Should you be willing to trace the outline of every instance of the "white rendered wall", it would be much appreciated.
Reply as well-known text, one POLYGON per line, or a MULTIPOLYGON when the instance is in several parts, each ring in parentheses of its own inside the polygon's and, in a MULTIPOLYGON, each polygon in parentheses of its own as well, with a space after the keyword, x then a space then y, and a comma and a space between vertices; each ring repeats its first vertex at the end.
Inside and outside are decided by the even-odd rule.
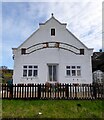
POLYGON ((45 49, 38 51, 35 52, 29 55, 23 55, 20 57, 17 56, 17 58, 15 62, 14 71, 14 83, 45 83, 48 79, 48 68, 47 64, 58 64, 58 81, 62 83, 91 83, 92 81, 92 74, 90 60, 88 57, 89 56, 81 55, 76 55, 68 51, 61 50, 55 49, 45 48, 47 49, 45 49), (38 78, 37 78, 30 80, 25 80, 22 76, 22 66, 25 65, 38 65, 39 71, 38 71, 39 73, 38 78), (74 76, 72 77, 67 77, 65 73, 66 71, 65 67, 68 65, 82 66, 81 67, 81 77, 74 76))

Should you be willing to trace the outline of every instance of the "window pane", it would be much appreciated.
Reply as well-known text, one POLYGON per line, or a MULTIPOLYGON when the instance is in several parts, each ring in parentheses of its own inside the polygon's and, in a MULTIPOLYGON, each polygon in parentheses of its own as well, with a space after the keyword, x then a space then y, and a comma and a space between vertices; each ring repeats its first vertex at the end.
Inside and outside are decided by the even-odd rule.
POLYGON ((38 66, 34 66, 34 68, 38 68, 38 66))
POLYGON ((67 69, 70 69, 70 66, 66 66, 67 69))
POLYGON ((32 66, 29 66, 29 68, 32 68, 32 66))
POLYGON ((74 70, 72 70, 72 76, 76 76, 76 71, 74 70))
POLYGON ((79 70, 77 70, 77 76, 81 76, 81 71, 79 70))
POLYGON ((72 66, 72 69, 75 69, 75 66, 72 66))
POLYGON ((78 66, 76 67, 79 69, 82 67, 78 66))
POLYGON ((22 48, 21 51, 22 56, 24 54, 26 54, 26 48, 22 48))
POLYGON ((67 70, 66 73, 67 76, 70 76, 70 70, 67 70))
POLYGON ((84 49, 80 49, 80 55, 84 55, 84 49))
POLYGON ((51 36, 55 36, 55 29, 53 29, 55 28, 51 29, 51 36))
POLYGON ((27 68, 27 66, 23 66, 23 68, 27 68))
POLYGON ((57 80, 56 75, 56 66, 53 66, 53 81, 56 81, 57 80))
POLYGON ((47 67, 49 68, 49 81, 52 81, 52 66, 47 67))
POLYGON ((38 71, 36 70, 34 70, 33 75, 34 76, 36 77, 38 75, 38 71))
POLYGON ((28 76, 32 76, 32 70, 28 70, 28 76))
POLYGON ((23 77, 26 77, 27 75, 27 70, 23 70, 23 77))

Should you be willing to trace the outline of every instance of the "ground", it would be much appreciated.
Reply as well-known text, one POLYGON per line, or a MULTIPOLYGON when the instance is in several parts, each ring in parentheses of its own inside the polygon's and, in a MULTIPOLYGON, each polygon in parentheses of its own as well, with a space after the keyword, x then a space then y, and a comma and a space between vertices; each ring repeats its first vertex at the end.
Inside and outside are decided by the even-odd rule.
POLYGON ((2 100, 2 117, 5 118, 96 118, 96 119, 104 117, 103 114, 104 114, 104 110, 103 105, 104 101, 100 100, 2 100))

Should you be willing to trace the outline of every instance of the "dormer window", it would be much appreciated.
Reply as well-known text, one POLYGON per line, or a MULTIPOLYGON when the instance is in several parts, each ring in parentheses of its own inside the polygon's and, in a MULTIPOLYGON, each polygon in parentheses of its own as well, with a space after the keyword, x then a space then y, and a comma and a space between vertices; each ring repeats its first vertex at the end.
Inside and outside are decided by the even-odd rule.
POLYGON ((51 31, 51 36, 55 36, 55 28, 52 28, 51 31))

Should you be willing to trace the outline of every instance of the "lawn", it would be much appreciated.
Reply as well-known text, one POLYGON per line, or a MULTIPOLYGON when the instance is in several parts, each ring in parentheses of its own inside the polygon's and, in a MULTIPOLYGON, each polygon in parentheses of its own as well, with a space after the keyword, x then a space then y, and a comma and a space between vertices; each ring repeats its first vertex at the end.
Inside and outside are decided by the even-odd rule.
POLYGON ((68 100, 2 100, 2 117, 5 118, 102 118, 103 113, 104 115, 103 102, 100 100, 68 100))

